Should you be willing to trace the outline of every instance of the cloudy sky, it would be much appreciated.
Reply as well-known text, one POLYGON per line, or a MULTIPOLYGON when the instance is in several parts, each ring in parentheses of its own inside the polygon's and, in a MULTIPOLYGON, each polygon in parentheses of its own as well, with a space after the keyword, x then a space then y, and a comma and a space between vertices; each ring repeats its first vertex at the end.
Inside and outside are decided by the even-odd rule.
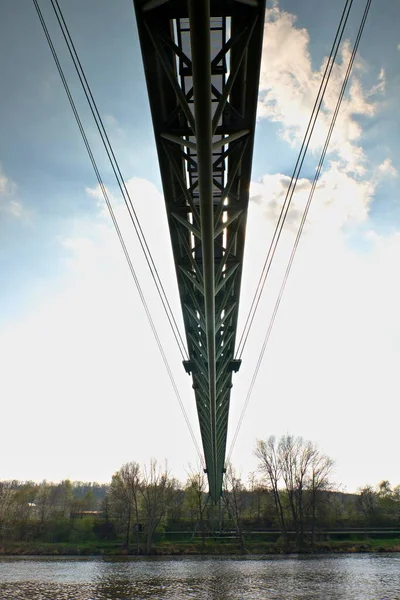
MULTIPOLYGON (((189 464, 196 465, 196 453, 116 237, 33 6, 29 0, 2 0, 0 8, 0 333, 1 397, 0 478, 108 480, 124 461, 168 458, 170 469, 183 480, 189 464)), ((349 491, 384 478, 399 484, 398 441, 400 334, 400 261, 399 134, 398 99, 400 95, 400 4, 391 0, 373 1, 354 69, 292 272, 232 458, 244 477, 257 466, 253 453, 255 439, 289 432, 314 441, 336 461, 335 479, 349 491)), ((283 0, 267 5, 256 141, 242 294, 241 325, 247 313, 311 111, 342 7, 332 2, 283 0)), ((72 0, 60 2, 176 315, 181 319, 149 109, 131 0, 72 0)), ((230 439, 240 414, 307 196, 365 3, 356 1, 299 184, 282 240, 232 392, 230 439)), ((130 249, 193 428, 198 429, 190 378, 185 374, 108 165, 47 1, 40 1, 130 249)))

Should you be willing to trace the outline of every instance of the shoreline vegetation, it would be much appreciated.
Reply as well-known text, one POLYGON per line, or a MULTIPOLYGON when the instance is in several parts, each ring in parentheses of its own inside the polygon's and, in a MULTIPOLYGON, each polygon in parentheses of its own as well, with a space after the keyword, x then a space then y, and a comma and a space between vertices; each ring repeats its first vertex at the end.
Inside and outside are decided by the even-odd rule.
POLYGON ((146 552, 145 546, 141 547, 138 552, 136 547, 127 548, 115 543, 88 543, 76 544, 72 543, 12 542, 0 544, 0 557, 11 556, 79 556, 133 557, 166 556, 244 556, 308 554, 349 553, 400 553, 400 537, 392 539, 372 539, 362 541, 350 540, 316 542, 313 546, 306 546, 300 549, 294 544, 285 544, 277 542, 267 543, 248 542, 243 549, 240 543, 221 543, 216 540, 208 540, 204 543, 194 542, 175 543, 171 542, 162 542, 153 545, 151 553, 146 552))
POLYGON ((333 459, 323 454, 313 442, 287 434, 278 439, 272 436, 256 443, 255 454, 259 460, 257 473, 251 473, 246 483, 229 462, 226 466, 221 496, 215 504, 208 494, 207 472, 199 467, 189 472, 186 482, 180 482, 169 472, 167 464, 162 465, 153 459, 147 466, 134 462, 126 463, 113 475, 109 484, 103 484, 65 480, 58 483, 9 480, 0 482, 0 555, 84 556, 217 555, 249 555, 345 552, 400 552, 400 485, 393 486, 385 479, 375 487, 366 485, 355 493, 345 493, 332 479, 333 459))

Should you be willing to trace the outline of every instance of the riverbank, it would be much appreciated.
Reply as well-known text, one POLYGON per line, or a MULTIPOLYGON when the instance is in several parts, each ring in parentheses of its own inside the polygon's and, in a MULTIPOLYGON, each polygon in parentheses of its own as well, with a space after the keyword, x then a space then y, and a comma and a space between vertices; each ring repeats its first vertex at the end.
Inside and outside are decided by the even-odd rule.
MULTIPOLYGON (((400 539, 385 540, 346 541, 317 542, 313 548, 307 547, 300 550, 293 543, 286 546, 278 543, 256 543, 252 542, 246 543, 244 551, 239 544, 231 543, 223 543, 207 540, 205 544, 197 543, 179 543, 161 542, 154 545, 152 554, 160 556, 221 555, 257 555, 274 554, 349 553, 387 553, 400 552, 400 539)), ((11 542, 9 543, 0 543, 0 556, 129 556, 137 555, 137 549, 133 547, 127 549, 116 543, 89 543, 81 544, 59 543, 45 543, 11 542)), ((144 549, 140 549, 140 555, 146 555, 144 549)))

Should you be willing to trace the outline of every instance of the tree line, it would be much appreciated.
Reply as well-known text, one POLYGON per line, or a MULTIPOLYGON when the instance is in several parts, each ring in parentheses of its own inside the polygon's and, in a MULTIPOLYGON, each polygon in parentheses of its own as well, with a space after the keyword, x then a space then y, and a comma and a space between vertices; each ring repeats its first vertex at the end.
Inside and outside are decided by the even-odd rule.
POLYGON ((220 508, 213 506, 208 497, 206 475, 202 469, 191 469, 183 485, 171 475, 167 466, 152 460, 149 465, 142 466, 133 461, 122 466, 112 477, 110 484, 104 484, 64 481, 59 483, 6 481, 0 481, 0 542, 61 542, 68 543, 115 542, 132 551, 151 553, 155 541, 164 539, 173 540, 180 534, 182 539, 195 540, 203 544, 217 530, 233 535, 243 549, 251 532, 275 532, 283 541, 294 540, 298 547, 314 543, 320 533, 329 529, 369 527, 398 527, 400 514, 400 485, 392 487, 388 481, 382 481, 375 488, 367 484, 355 494, 344 493, 333 481, 333 460, 327 456, 313 443, 291 435, 285 435, 278 439, 273 436, 256 442, 255 453, 258 459, 258 470, 245 482, 231 463, 227 465, 220 508))

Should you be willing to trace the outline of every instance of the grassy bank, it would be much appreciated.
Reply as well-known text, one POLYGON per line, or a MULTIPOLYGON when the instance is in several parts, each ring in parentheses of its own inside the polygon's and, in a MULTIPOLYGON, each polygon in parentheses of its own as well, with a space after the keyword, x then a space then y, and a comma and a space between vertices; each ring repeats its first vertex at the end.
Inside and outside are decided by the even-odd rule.
MULTIPOLYGON (((129 548, 129 550, 114 542, 76 544, 64 543, 44 543, 12 542, 0 544, 0 556, 117 556, 136 555, 136 548, 129 548)), ((400 539, 384 540, 354 541, 343 541, 317 542, 313 548, 307 547, 301 550, 293 544, 283 545, 279 543, 260 543, 250 542, 245 544, 245 554, 250 555, 309 553, 337 553, 400 552, 400 539)), ((154 545, 153 554, 166 556, 193 555, 240 555, 244 552, 237 543, 220 543, 216 540, 207 540, 205 544, 185 542, 178 543, 162 542, 154 545)), ((143 549, 141 555, 145 554, 143 549)))

